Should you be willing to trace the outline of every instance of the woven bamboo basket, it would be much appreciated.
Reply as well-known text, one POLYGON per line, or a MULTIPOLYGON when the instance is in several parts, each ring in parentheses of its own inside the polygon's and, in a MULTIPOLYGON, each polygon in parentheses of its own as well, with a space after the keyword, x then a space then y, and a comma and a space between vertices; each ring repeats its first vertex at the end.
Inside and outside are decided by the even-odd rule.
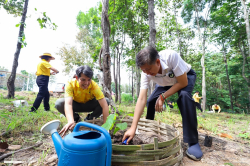
MULTIPOLYGON (((154 138, 154 143, 150 144, 132 145, 118 145, 112 144, 112 166, 177 166, 181 163, 183 156, 178 130, 167 124, 151 120, 143 119, 141 118, 138 123, 138 131, 149 132, 153 132, 159 135, 168 137, 168 141, 162 142, 158 142, 158 138, 154 138)), ((126 118, 119 117, 116 121, 125 122, 128 124, 128 128, 131 126, 133 119, 132 117, 124 117, 126 118)), ((101 126, 103 123, 103 119, 94 119, 86 121, 87 122, 101 126)), ((88 128, 82 127, 80 128, 84 130, 88 128)))

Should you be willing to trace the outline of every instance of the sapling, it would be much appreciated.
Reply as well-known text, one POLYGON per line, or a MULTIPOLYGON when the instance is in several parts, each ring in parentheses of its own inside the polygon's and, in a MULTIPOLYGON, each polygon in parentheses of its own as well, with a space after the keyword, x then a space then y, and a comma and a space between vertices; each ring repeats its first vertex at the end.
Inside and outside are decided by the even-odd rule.
POLYGON ((108 131, 113 129, 115 122, 116 124, 116 126, 113 133, 114 136, 116 132, 120 130, 125 130, 127 128, 127 124, 126 122, 120 123, 116 123, 116 119, 118 115, 116 113, 116 108, 114 114, 110 114, 107 118, 106 123, 101 126, 102 127, 106 129, 108 131))

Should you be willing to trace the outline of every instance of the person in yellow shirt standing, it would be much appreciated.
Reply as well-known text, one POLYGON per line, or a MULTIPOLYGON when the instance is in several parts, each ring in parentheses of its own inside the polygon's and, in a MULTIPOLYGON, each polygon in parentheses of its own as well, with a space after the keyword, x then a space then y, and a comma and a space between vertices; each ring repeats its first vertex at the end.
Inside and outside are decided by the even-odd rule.
POLYGON ((194 95, 193 94, 193 98, 195 102, 196 107, 202 112, 203 112, 203 111, 199 102, 200 99, 202 99, 202 97, 199 97, 199 91, 196 91, 194 95))
POLYGON ((215 114, 215 111, 219 111, 217 112, 220 113, 221 109, 219 105, 215 104, 212 106, 213 113, 214 112, 215 114))
POLYGON ((60 72, 49 64, 50 61, 56 59, 49 53, 45 53, 42 55, 38 57, 40 57, 42 61, 38 64, 37 69, 36 76, 37 74, 36 82, 39 88, 39 91, 31 109, 30 112, 36 112, 36 111, 39 107, 43 99, 44 107, 44 111, 49 111, 50 109, 49 101, 50 95, 48 89, 49 78, 52 73, 54 75, 60 72), (54 72, 50 73, 50 71, 51 70, 54 72))
POLYGON ((108 98, 105 98, 100 88, 96 82, 92 80, 93 74, 92 70, 89 66, 85 65, 77 68, 76 70, 76 74, 73 79, 68 82, 65 89, 65 98, 58 99, 55 104, 55 108, 61 113, 65 115, 68 121, 68 122, 59 133, 64 136, 68 129, 73 129, 77 122, 81 121, 80 115, 76 112, 93 112, 89 114, 84 120, 90 120, 94 118, 98 118, 103 113, 103 122, 105 123, 107 118, 109 114, 109 108, 108 106, 109 102, 108 98))

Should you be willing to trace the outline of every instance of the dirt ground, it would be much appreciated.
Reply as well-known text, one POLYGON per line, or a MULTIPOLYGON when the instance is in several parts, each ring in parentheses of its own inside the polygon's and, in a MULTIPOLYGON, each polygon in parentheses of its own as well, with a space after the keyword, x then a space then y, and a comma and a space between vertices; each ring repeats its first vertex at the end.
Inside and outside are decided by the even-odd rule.
MULTIPOLYGON (((226 165, 237 166, 250 166, 250 145, 228 140, 223 138, 215 137, 211 137, 213 138, 211 147, 205 147, 204 144, 205 135, 199 132, 199 142, 204 155, 201 161, 194 161, 188 158, 185 152, 187 148, 187 144, 182 143, 183 151, 183 159, 181 165, 190 166, 222 166, 226 165)), ((57 157, 52 140, 50 136, 46 136, 43 140, 43 144, 41 146, 31 150, 27 150, 23 152, 20 152, 6 158, 0 162, 0 166, 4 166, 9 165, 5 162, 9 161, 10 165, 29 166, 41 166, 39 165, 48 166, 56 166, 58 161, 57 157), (20 162, 20 164, 12 164, 16 162, 20 162)), ((9 152, 4 152, 7 153, 9 152)))

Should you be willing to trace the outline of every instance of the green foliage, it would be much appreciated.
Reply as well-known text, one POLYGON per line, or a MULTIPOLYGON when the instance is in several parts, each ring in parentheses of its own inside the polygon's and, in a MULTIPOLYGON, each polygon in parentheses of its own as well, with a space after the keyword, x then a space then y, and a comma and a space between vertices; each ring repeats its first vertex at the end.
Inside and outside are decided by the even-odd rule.
MULTIPOLYGON (((46 14, 46 12, 43 12, 41 16, 38 18, 37 19, 38 22, 42 30, 42 28, 47 28, 48 28, 48 27, 54 30, 56 30, 58 26, 54 23, 52 23, 51 19, 46 14)), ((35 10, 37 11, 36 7, 35 10)))
POLYGON ((101 127, 105 128, 107 131, 108 129, 108 131, 113 129, 114 125, 116 126, 113 133, 114 136, 116 132, 120 130, 125 130, 127 128, 127 124, 126 122, 122 123, 116 123, 117 119, 116 121, 116 117, 118 116, 116 113, 116 108, 113 109, 115 109, 115 113, 114 114, 110 114, 107 118, 106 123, 104 123, 101 127))
POLYGON ((24 84, 23 87, 24 90, 32 91, 34 86, 36 83, 36 77, 35 73, 29 73, 25 70, 21 70, 21 74, 25 75, 29 77, 29 79, 25 78, 24 84), (28 90, 27 87, 27 83, 28 85, 28 90))
POLYGON ((113 127, 116 119, 116 115, 114 114, 110 114, 107 118, 106 123, 104 123, 101 127, 105 128, 107 130, 111 130, 113 127))
POLYGON ((101 19, 101 10, 98 9, 98 8, 101 4, 102 3, 98 3, 96 7, 93 7, 91 8, 85 13, 81 11, 78 14, 76 20, 77 18, 77 25, 80 30, 80 32, 78 36, 77 37, 78 42, 82 45, 82 48, 88 48, 86 49, 85 49, 87 54, 92 58, 94 62, 96 62, 98 58, 99 53, 102 46, 102 40, 101 19))
POLYGON ((22 14, 24 2, 24 0, 0 0, 0 9, 3 8, 7 11, 8 14, 13 14, 15 16, 21 16, 22 14))
POLYGON ((244 133, 239 133, 239 135, 238 136, 245 139, 250 139, 250 133, 246 133, 248 132, 244 133))
MULTIPOLYGON (((133 102, 133 98, 131 93, 122 93, 121 95, 121 99, 122 103, 132 103, 133 102)), ((137 96, 135 96, 135 101, 137 101, 137 96)))

